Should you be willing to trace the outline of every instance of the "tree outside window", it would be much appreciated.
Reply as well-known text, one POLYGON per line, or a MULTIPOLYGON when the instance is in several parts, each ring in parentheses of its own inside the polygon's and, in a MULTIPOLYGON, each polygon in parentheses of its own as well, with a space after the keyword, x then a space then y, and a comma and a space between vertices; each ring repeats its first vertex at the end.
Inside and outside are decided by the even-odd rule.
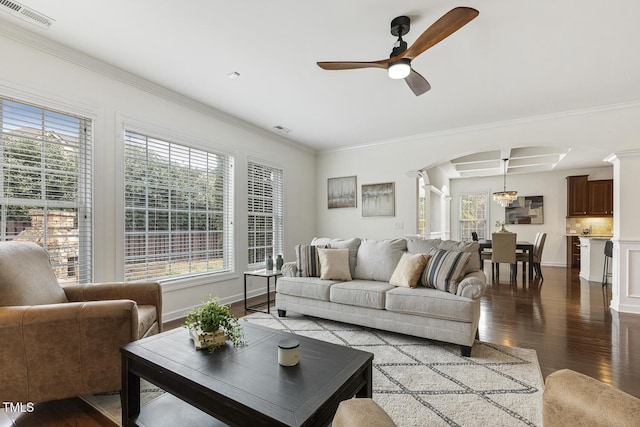
POLYGON ((459 232, 460 240, 464 241, 468 241, 472 240, 472 233, 477 232, 479 240, 486 239, 488 232, 487 216, 488 198, 488 193, 465 193, 460 196, 460 207, 459 232))

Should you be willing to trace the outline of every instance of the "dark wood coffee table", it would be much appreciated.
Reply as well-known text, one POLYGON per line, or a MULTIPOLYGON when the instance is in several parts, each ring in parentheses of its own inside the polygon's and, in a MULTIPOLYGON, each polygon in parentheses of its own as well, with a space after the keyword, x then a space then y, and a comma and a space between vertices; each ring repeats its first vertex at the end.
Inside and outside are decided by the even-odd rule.
POLYGON ((202 426, 326 426, 331 422, 340 401, 354 397, 372 397, 372 366, 373 354, 241 321, 248 346, 236 349, 229 343, 211 353, 206 350, 195 350, 187 330, 180 328, 143 339, 121 347, 123 391, 122 396, 122 426, 173 426, 177 425, 202 426), (278 341, 292 336, 300 342, 300 363, 293 367, 283 367, 278 364, 278 341), (166 391, 164 395, 140 407, 140 378, 144 378, 166 391))

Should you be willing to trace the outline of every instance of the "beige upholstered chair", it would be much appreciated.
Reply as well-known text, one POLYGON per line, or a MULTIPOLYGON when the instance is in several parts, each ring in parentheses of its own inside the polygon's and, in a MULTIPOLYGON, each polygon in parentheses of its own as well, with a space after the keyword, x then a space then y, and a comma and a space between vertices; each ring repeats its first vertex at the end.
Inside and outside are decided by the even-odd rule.
POLYGON ((623 427, 639 426, 640 422, 640 399, 630 395, 588 376, 567 369, 563 369, 552 373, 547 377, 543 394, 543 426, 548 427, 582 426, 623 427))
POLYGON ((0 242, 0 365, 2 372, 0 395, 3 401, 20 402, 40 402, 121 389, 121 356, 118 348, 125 344, 162 330, 162 293, 158 283, 121 283, 60 286, 54 274, 47 252, 35 243, 21 242, 0 242))
POLYGON ((492 251, 491 255, 492 267, 492 274, 493 280, 499 280, 499 263, 506 263, 510 264, 510 281, 514 282, 517 271, 516 256, 516 233, 504 232, 496 232, 492 234, 492 251))
POLYGON ((332 423, 332 427, 396 427, 396 425, 385 411, 376 403, 372 399, 364 398, 353 398, 341 402, 338 407, 336 414, 332 423))
MULTIPOLYGON (((535 239, 534 243, 533 256, 533 266, 536 276, 540 277, 540 279, 543 279, 541 267, 541 259, 544 246, 546 238, 546 233, 542 232, 538 232, 535 239)), ((517 261, 522 262, 523 270, 523 276, 527 270, 526 265, 529 260, 528 254, 524 253, 517 253, 517 261)))

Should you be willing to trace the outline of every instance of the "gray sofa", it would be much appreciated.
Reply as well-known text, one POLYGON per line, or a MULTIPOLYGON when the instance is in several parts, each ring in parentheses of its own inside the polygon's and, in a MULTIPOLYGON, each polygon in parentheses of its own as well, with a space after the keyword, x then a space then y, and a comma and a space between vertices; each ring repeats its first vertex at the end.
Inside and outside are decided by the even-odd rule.
MULTIPOLYGON (((327 246, 333 249, 348 249, 351 280, 324 280, 319 277, 300 277, 301 261, 286 263, 283 268, 283 276, 278 279, 276 287, 276 307, 280 317, 285 317, 287 311, 389 331, 411 335, 460 345, 462 355, 469 356, 477 333, 480 314, 480 300, 486 285, 486 277, 481 270, 477 243, 414 238, 386 240, 350 239, 345 240, 322 238, 315 238, 309 246, 318 247, 327 246), (394 272, 404 254, 454 253, 470 253, 454 293, 419 285, 415 287, 396 286, 389 283, 394 272)), ((420 280, 425 280, 426 269, 420 280)))

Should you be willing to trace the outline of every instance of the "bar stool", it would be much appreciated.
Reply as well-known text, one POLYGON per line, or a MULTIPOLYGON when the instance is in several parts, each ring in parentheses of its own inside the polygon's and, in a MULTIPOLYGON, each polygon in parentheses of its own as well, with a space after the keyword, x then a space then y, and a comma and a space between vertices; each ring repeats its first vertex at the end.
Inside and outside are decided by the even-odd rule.
POLYGON ((607 282, 607 278, 612 276, 610 271, 610 267, 612 258, 613 243, 610 239, 605 243, 604 252, 605 257, 604 260, 602 287, 606 286, 607 282))

